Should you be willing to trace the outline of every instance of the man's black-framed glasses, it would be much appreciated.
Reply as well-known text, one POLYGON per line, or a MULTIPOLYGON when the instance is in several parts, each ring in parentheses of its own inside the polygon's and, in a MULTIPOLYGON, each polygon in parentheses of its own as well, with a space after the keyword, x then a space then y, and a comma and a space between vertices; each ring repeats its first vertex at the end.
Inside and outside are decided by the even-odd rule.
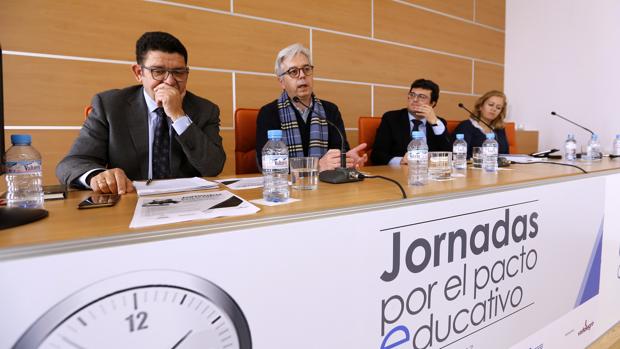
POLYGON ((158 67, 154 67, 140 66, 144 69, 149 70, 153 79, 159 81, 163 81, 167 79, 170 73, 176 81, 181 82, 186 81, 188 77, 189 72, 189 68, 173 69, 166 69, 158 67))
POLYGON ((416 99, 422 102, 425 102, 429 100, 430 98, 430 97, 426 95, 421 93, 417 94, 414 92, 412 91, 408 93, 408 95, 412 100, 416 100, 416 99))
POLYGON ((304 75, 307 76, 311 76, 313 73, 314 66, 310 65, 305 65, 300 68, 296 67, 292 67, 290 68, 286 71, 280 74, 279 77, 281 77, 287 74, 292 78, 297 78, 300 76, 300 72, 303 71, 304 75))

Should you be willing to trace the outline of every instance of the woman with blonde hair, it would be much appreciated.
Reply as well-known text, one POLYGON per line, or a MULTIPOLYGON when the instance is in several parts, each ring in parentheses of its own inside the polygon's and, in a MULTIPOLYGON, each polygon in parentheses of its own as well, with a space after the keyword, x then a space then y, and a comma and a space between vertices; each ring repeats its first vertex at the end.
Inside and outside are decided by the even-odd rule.
POLYGON ((458 133, 463 134, 468 146, 467 157, 471 159, 473 147, 481 147, 486 138, 486 133, 495 132, 495 138, 499 145, 499 154, 509 154, 509 146, 504 127, 504 119, 506 115, 507 105, 507 99, 504 92, 493 90, 486 93, 477 100, 474 107, 474 113, 479 120, 474 119, 473 117, 460 123, 454 132, 455 138, 458 133))

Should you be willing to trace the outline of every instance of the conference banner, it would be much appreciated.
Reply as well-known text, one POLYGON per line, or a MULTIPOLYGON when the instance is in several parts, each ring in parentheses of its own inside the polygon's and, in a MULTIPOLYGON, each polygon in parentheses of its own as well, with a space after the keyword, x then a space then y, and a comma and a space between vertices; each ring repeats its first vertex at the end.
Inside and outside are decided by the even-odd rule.
POLYGON ((230 231, 202 234, 199 227, 179 237, 4 261, 0 263, 0 313, 12 315, 0 317, 0 348, 96 348, 127 347, 232 348, 366 348, 374 349, 426 348, 583 348, 616 322, 609 309, 619 309, 620 225, 609 205, 618 206, 618 200, 609 198, 610 188, 620 189, 620 175, 589 178, 462 197, 312 217, 230 231))

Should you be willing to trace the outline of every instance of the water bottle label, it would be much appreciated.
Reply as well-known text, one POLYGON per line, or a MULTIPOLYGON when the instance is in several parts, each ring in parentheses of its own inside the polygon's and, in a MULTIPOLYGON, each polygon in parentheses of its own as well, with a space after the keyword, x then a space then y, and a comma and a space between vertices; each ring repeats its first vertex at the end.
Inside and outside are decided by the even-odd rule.
POLYGON ((497 148, 493 147, 483 147, 483 154, 489 156, 494 156, 498 154, 497 152, 497 148))
POLYGON ((39 173, 42 171, 41 162, 40 160, 31 160, 27 161, 6 161, 6 169, 7 173, 12 174, 30 174, 39 173))
POLYGON ((428 153, 427 151, 413 150, 412 151, 408 151, 407 155, 407 159, 410 161, 422 162, 422 161, 426 162, 428 159, 428 153))
POLYGON ((288 170, 289 166, 288 159, 288 155, 263 155, 262 160, 263 168, 273 170, 288 170))

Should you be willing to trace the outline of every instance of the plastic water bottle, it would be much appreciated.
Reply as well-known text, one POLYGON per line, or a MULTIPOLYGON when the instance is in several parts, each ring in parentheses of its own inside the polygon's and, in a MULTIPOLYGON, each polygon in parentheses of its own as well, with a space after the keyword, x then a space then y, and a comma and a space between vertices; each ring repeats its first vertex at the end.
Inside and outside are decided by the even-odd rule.
POLYGON ((465 170, 467 166, 467 144, 464 138, 464 134, 457 134, 456 139, 453 144, 453 165, 454 169, 459 170, 465 170))
POLYGON ((601 160, 602 158, 601 146, 598 140, 598 135, 596 134, 592 134, 591 138, 588 144, 586 154, 586 160, 601 160))
POLYGON ((412 141, 409 143, 407 152, 408 170, 408 185, 425 185, 428 180, 428 147, 423 132, 417 131, 412 131, 412 141))
POLYGON ((7 194, 7 207, 37 208, 43 208, 44 204, 42 185, 42 175, 41 156, 39 152, 31 146, 31 135, 11 135, 12 146, 6 153, 6 170, 7 194))
POLYGON ((612 155, 620 156, 620 134, 617 134, 613 142, 612 151, 612 155))
POLYGON ((483 169, 487 172, 497 172, 498 168, 498 144, 495 138, 495 133, 487 133, 486 136, 487 139, 482 144, 483 161, 482 165, 483 169))
POLYGON ((278 202, 286 201, 289 197, 288 179, 289 167, 289 158, 288 149, 282 138, 282 130, 268 130, 268 141, 262 149, 263 187, 263 197, 265 201, 278 202))
POLYGON ((573 134, 568 134, 564 147, 565 152, 564 155, 564 159, 567 161, 574 161, 576 160, 576 156, 577 144, 575 138, 573 134))

